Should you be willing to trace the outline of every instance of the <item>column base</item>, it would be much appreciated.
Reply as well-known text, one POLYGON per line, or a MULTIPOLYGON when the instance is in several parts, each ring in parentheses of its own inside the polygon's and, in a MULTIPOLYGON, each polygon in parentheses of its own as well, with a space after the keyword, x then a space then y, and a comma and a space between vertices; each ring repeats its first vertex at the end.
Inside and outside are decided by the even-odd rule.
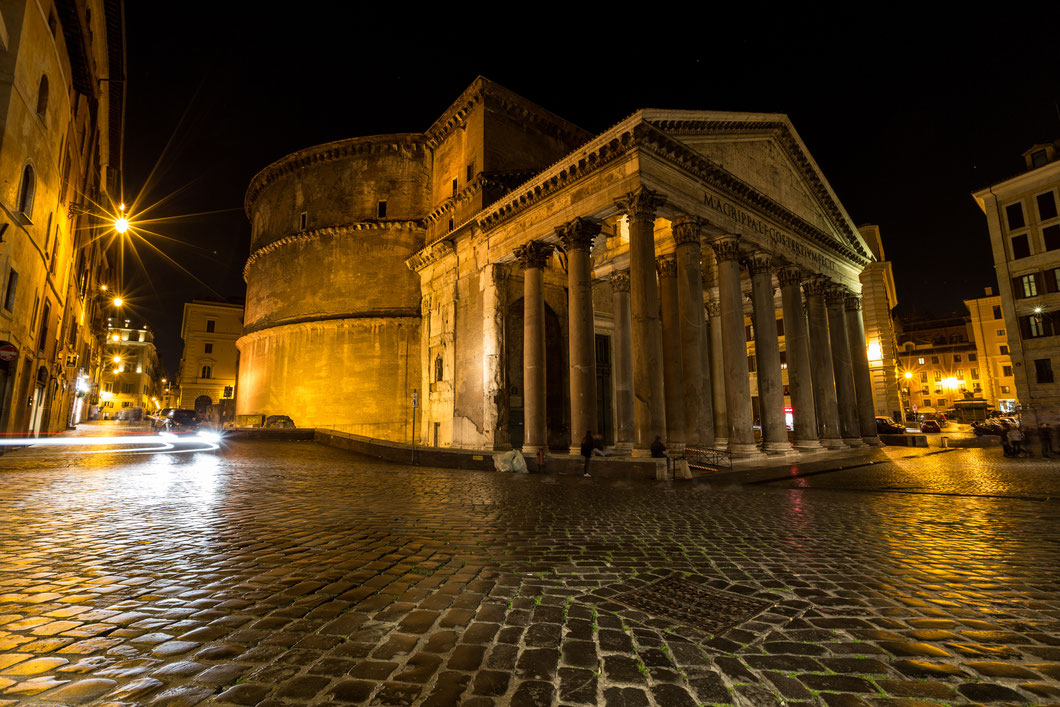
POLYGON ((675 442, 669 443, 666 450, 672 454, 682 453, 687 445, 685 442, 675 442))
POLYGON ((816 439, 808 439, 804 440, 796 440, 793 445, 794 449, 800 452, 813 452, 820 451, 824 448, 820 441, 816 439))
POLYGON ((872 436, 870 437, 862 437, 863 442, 867 445, 877 447, 883 446, 883 442, 879 438, 878 436, 872 436))
POLYGON ((866 446, 866 445, 859 436, 854 438, 843 438, 842 442, 851 448, 862 448, 866 446))
POLYGON ((651 458, 651 450, 648 448, 633 447, 631 451, 631 456, 634 458, 651 458))
POLYGON ((542 450, 547 457, 549 451, 546 446, 532 445, 528 445, 524 444, 520 452, 524 455, 536 455, 542 450))
POLYGON ((728 445, 728 439, 724 437, 717 437, 715 440, 714 449, 721 450, 727 449, 728 445))
POLYGON ((783 455, 796 453, 790 442, 765 442, 763 445, 763 451, 770 455, 783 455))
POLYGON ((617 442, 613 447, 612 455, 629 456, 634 448, 633 442, 617 442))
POLYGON ((728 451, 731 457, 736 458, 748 458, 758 456, 763 453, 756 444, 750 443, 734 443, 728 444, 728 451))
POLYGON ((819 440, 826 449, 833 450, 846 448, 846 445, 841 438, 828 438, 819 440))

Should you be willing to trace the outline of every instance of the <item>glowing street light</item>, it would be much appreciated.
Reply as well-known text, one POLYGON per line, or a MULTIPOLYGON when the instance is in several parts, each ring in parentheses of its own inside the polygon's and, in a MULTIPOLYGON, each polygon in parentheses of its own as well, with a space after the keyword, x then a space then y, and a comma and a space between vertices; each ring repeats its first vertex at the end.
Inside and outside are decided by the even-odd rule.
POLYGON ((127 233, 129 226, 129 222, 128 218, 124 212, 125 208, 124 202, 120 206, 120 213, 114 222, 114 227, 117 233, 122 234, 127 233))
POLYGON ((114 306, 119 307, 123 306, 124 300, 120 297, 115 297, 113 301, 114 306))
POLYGON ((113 356, 112 361, 115 363, 120 363, 122 358, 118 355, 114 355, 116 356, 113 356))
POLYGON ((908 371, 904 372, 904 377, 907 379, 911 379, 914 377, 913 376, 912 372, 908 371))
POLYGON ((114 334, 111 338, 113 342, 114 341, 117 342, 120 340, 120 336, 118 334, 114 334))

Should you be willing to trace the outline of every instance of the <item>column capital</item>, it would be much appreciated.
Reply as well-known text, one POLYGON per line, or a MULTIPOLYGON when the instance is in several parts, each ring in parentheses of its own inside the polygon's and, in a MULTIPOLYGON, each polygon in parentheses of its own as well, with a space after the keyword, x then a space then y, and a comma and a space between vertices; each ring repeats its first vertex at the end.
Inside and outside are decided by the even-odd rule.
POLYGON ((683 215, 674 220, 673 225, 673 234, 674 240, 677 246, 692 244, 699 245, 701 242, 703 219, 693 216, 683 215))
POLYGON ((743 258, 742 262, 747 268, 750 275, 754 275, 764 273, 771 273, 773 269, 773 255, 763 251, 754 251, 743 258))
POLYGON ((711 318, 720 317, 721 309, 720 300, 710 299, 705 302, 705 308, 708 314, 711 318))
POLYGON ((514 252, 521 265, 524 270, 532 268, 543 268, 552 254, 554 246, 550 244, 532 240, 523 245, 516 248, 514 252))
POLYGON ((825 291, 825 298, 826 302, 829 307, 843 307, 845 300, 851 293, 847 288, 839 285, 834 285, 825 291))
POLYGON ((858 295, 848 294, 844 301, 844 307, 846 311, 860 311, 862 308, 862 297, 858 295))
POLYGON ((613 292, 624 292, 628 293, 630 290, 630 275, 628 271, 613 271, 609 277, 610 284, 613 292))
POLYGON ((817 295, 822 297, 833 285, 832 281, 826 277, 821 275, 816 275, 807 279, 803 284, 803 288, 807 296, 817 295))
POLYGON ((777 271, 778 281, 781 287, 789 286, 793 285, 797 286, 803 281, 803 273, 801 269, 795 266, 789 265, 781 266, 777 271))
POLYGON ((677 274, 677 267, 676 258, 670 255, 660 257, 656 260, 656 264, 660 278, 676 278, 677 274))
POLYGON ((601 231, 601 223, 577 217, 571 221, 557 228, 556 233, 562 240, 567 250, 590 250, 597 236, 601 231))
POLYGON ((615 204, 629 216, 631 221, 641 221, 654 222, 656 210, 666 203, 666 196, 645 187, 640 187, 634 191, 627 193, 626 196, 615 200, 615 204))
POLYGON ((739 244, 740 236, 729 234, 714 237, 709 243, 714 251, 718 261, 739 260, 740 256, 739 244))

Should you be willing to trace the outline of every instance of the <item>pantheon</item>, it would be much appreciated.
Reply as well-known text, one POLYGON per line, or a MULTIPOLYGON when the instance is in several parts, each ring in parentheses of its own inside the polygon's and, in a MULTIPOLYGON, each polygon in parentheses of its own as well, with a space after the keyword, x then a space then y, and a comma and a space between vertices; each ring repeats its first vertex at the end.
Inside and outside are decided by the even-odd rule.
POLYGON ((249 184, 244 206, 252 225, 251 253, 246 264, 247 301, 237 394, 238 414, 289 414, 299 426, 331 428, 388 441, 479 450, 576 451, 586 431, 599 433, 620 452, 643 456, 657 436, 672 450, 689 445, 727 450, 735 459, 878 444, 861 306, 859 273, 874 257, 786 115, 761 113, 641 109, 595 136, 485 78, 477 78, 425 132, 351 138, 304 149, 265 167, 249 184))

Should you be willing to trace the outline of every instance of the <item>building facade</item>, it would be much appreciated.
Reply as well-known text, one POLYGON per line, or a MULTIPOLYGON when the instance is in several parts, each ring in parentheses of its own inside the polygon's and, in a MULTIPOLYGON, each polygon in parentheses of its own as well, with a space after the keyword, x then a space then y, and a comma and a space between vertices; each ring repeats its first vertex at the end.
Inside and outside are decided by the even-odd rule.
POLYGON ((179 407, 202 411, 224 399, 233 399, 237 376, 239 354, 235 345, 243 331, 243 305, 203 300, 195 300, 184 305, 181 333, 184 345, 179 371, 179 407))
POLYGON ((901 362, 901 376, 903 391, 909 402, 909 412, 917 414, 934 413, 947 413, 957 401, 963 401, 969 397, 983 399, 983 377, 976 344, 971 334, 968 317, 957 315, 948 317, 904 317, 899 319, 897 336, 901 362))
POLYGON ((872 381, 873 397, 876 415, 890 417, 897 421, 901 421, 909 404, 901 380, 900 360, 894 318, 894 310, 898 302, 892 263, 886 259, 879 226, 867 225, 858 229, 874 256, 874 261, 865 266, 860 275, 862 287, 863 313, 867 337, 866 346, 872 381))
POLYGON ((785 115, 642 109, 596 137, 481 77, 425 132, 345 140, 297 152, 267 167, 252 180, 245 203, 252 227, 237 406, 238 414, 288 414, 300 425, 328 426, 397 441, 432 445, 479 449, 568 450, 589 430, 601 431, 639 456, 660 436, 673 449, 688 444, 726 447, 735 457, 877 443, 860 295, 860 272, 874 258, 785 115), (761 445, 757 436, 748 355, 748 322, 753 340, 761 445), (792 435, 785 430, 785 407, 792 408, 792 435), (785 334, 783 363, 778 318, 785 334))
POLYGON ((972 194, 985 214, 994 258, 1017 395, 1025 413, 1033 413, 1039 421, 1060 422, 1060 380, 1057 375, 1060 368, 1060 228, 1060 141, 1032 146, 1024 155, 1025 172, 972 194))
POLYGON ((84 418, 98 401, 105 332, 103 286, 113 279, 105 240, 97 238, 102 222, 96 204, 106 204, 117 191, 124 101, 124 44, 123 7, 120 0, 3 0, 0 4, 0 432, 34 434, 61 429, 84 418))
POLYGON ((986 297, 964 301, 970 315, 970 327, 976 346, 982 382, 983 396, 993 408, 1005 414, 1015 413, 1019 404, 1001 297, 993 294, 992 288, 986 288, 986 297))
POLYGON ((122 323, 112 321, 107 329, 104 368, 101 381, 99 416, 104 419, 115 419, 122 409, 141 408, 144 414, 153 413, 162 407, 159 392, 160 367, 152 331, 145 325, 138 328, 130 327, 128 319, 122 323))

